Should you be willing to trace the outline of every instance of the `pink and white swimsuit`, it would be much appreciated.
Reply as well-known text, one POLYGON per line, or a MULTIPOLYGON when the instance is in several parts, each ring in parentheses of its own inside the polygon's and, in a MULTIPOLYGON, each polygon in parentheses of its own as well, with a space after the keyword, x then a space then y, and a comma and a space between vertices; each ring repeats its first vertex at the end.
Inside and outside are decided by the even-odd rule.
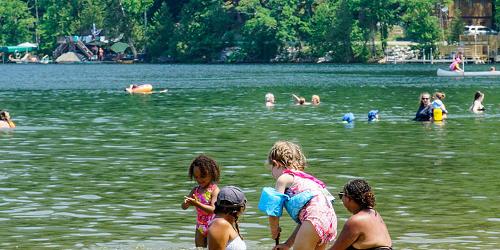
POLYGON ((328 192, 324 183, 313 176, 301 171, 287 169, 283 173, 293 175, 293 184, 289 187, 291 195, 297 194, 306 191, 311 191, 317 193, 309 202, 299 213, 299 219, 301 222, 306 221, 310 221, 313 225, 321 240, 321 243, 328 243, 336 237, 337 233, 337 219, 331 200, 327 196, 328 192))

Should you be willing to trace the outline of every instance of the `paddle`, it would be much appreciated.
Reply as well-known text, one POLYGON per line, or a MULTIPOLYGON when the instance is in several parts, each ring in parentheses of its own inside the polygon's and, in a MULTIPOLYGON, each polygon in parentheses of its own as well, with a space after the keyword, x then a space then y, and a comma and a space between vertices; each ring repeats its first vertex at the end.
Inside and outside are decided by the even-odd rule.
POLYGON ((465 58, 466 57, 462 56, 464 58, 460 58, 462 59, 462 75, 464 75, 465 69, 465 58))

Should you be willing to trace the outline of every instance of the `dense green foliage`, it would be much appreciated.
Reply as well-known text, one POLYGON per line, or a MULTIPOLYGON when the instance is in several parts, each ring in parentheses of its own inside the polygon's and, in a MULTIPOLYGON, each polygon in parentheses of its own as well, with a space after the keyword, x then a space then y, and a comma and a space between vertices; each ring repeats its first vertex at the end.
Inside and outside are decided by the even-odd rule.
POLYGON ((34 25, 35 21, 28 10, 26 3, 20 0, 0 0, 0 44, 16 44, 21 43, 27 40, 31 40, 32 34, 34 30, 34 25))
MULTIPOLYGON (((40 53, 50 54, 57 46, 57 37, 73 35, 89 35, 93 24, 103 29, 103 35, 111 39, 118 38, 130 45, 132 54, 144 53, 149 61, 206 62, 285 62, 312 61, 325 56, 336 62, 363 62, 379 58, 386 47, 391 28, 395 25, 404 26, 406 40, 418 42, 424 47, 433 47, 445 36, 440 24, 436 7, 448 4, 449 0, 179 0, 0 0, 0 45, 13 45, 27 41, 40 43, 40 53)), ((461 24, 457 19, 451 26, 458 30, 445 31, 450 35, 449 40, 454 41, 461 24)))

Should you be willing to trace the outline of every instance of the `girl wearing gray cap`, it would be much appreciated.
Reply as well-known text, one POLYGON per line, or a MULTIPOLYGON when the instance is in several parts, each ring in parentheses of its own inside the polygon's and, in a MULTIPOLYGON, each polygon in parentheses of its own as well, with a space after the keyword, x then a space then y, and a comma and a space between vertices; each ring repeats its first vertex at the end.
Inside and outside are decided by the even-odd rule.
POLYGON ((215 206, 215 218, 210 224, 208 231, 208 250, 246 250, 246 245, 240 234, 238 223, 238 218, 240 214, 242 214, 246 206, 246 199, 244 194, 239 187, 232 186, 227 186, 220 189, 215 206))

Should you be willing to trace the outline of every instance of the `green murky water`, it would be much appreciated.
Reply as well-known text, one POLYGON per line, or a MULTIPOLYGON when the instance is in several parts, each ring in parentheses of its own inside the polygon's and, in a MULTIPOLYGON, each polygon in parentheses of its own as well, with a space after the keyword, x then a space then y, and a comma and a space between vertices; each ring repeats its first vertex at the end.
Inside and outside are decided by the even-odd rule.
MULTIPOLYGON (((346 181, 355 177, 366 178, 376 190, 377 207, 384 217, 397 249, 496 249, 500 244, 499 190, 500 162, 498 155, 500 144, 500 78, 439 78, 435 76, 436 65, 0 65, 0 108, 9 110, 18 126, 14 131, 0 131, 0 249, 194 249, 195 212, 191 209, 184 211, 180 207, 183 198, 195 184, 187 178, 187 167, 196 154, 205 153, 215 158, 222 166, 221 185, 237 185, 243 188, 249 200, 249 206, 241 221, 243 234, 251 249, 270 249, 274 243, 269 237, 266 218, 257 208, 261 187, 274 185, 265 163, 267 152, 275 140, 291 140, 301 144, 309 161, 309 171, 327 183, 331 192, 338 192, 346 181), (411 121, 417 108, 419 92, 446 91, 445 103, 451 115, 444 125, 424 124, 411 121), (151 83, 158 88, 169 88, 169 93, 131 96, 124 93, 123 88, 130 83, 151 83), (476 90, 485 92, 486 115, 476 116, 467 111, 476 90), (293 105, 291 93, 309 98, 313 94, 320 94, 322 103, 319 107, 293 105), (268 91, 275 93, 277 104, 272 110, 264 107, 264 96, 268 91), (373 124, 366 121, 367 111, 379 108, 382 121, 373 124), (345 112, 353 112, 357 118, 353 126, 346 126, 339 121, 345 112)), ((339 217, 339 230, 349 215, 340 202, 334 206, 339 217)), ((294 228, 291 219, 282 218, 285 236, 294 228)), ((488 66, 470 66, 471 69, 480 70, 488 66)))

